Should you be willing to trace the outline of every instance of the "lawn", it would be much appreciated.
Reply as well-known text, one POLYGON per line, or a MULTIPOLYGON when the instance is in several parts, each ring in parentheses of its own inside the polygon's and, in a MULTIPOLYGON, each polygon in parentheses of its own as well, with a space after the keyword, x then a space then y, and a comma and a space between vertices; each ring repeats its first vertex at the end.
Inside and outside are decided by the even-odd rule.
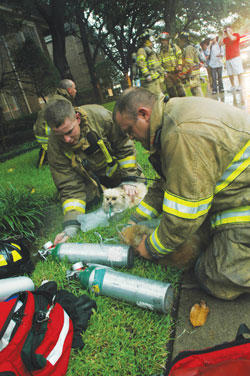
MULTIPOLYGON (((66 261, 60 262, 49 257, 46 262, 33 255, 47 240, 53 240, 55 236, 61 229, 62 218, 61 207, 54 184, 47 165, 37 170, 36 165, 39 150, 34 150, 0 164, 1 187, 0 192, 0 229, 3 237, 14 236, 23 236, 29 239, 30 250, 36 263, 34 272, 31 277, 37 287, 44 280, 55 280, 60 288, 64 288, 78 295, 87 294, 96 300, 97 309, 91 317, 87 330, 83 334, 84 348, 80 351, 72 351, 67 375, 81 376, 85 375, 118 376, 122 375, 145 376, 160 374, 164 370, 167 354, 167 343, 170 338, 173 323, 170 314, 159 313, 143 309, 133 305, 104 296, 96 296, 82 289, 79 282, 66 280, 66 272, 70 266, 66 261)), ((176 288, 181 273, 172 268, 157 265, 137 257, 133 269, 123 271, 140 276, 170 283, 176 288)), ((70 241, 99 243, 101 237, 104 241, 109 238, 112 244, 120 242, 117 232, 117 223, 105 228, 99 228, 84 233, 80 233, 70 241)), ((137 157, 147 178, 156 176, 148 161, 148 154, 140 145, 136 143, 137 157)), ((128 210, 119 222, 126 224, 132 211, 128 210)), ((109 103, 107 108, 112 109, 113 103, 109 103)))

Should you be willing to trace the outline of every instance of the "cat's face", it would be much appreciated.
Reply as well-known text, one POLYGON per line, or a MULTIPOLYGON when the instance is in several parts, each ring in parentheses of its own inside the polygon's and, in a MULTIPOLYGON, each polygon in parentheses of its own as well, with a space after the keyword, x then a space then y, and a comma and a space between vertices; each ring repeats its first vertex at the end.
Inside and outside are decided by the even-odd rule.
POLYGON ((127 197, 123 189, 121 188, 113 188, 111 189, 105 189, 103 193, 103 202, 102 206, 104 211, 108 213, 110 212, 114 212, 114 213, 123 211, 124 210, 128 207, 127 201, 127 197))

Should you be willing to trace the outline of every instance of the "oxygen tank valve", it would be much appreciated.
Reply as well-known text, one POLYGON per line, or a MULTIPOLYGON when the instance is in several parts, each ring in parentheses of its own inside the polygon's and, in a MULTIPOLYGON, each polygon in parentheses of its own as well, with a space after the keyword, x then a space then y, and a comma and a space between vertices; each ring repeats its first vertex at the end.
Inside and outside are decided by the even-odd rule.
POLYGON ((79 279, 79 273, 83 271, 87 266, 88 265, 84 265, 82 262, 78 262, 72 265, 72 269, 67 270, 66 273, 66 277, 70 282, 70 280, 74 280, 79 279))
POLYGON ((47 260, 46 256, 47 257, 50 253, 51 255, 51 249, 54 248, 54 244, 50 241, 47 242, 43 245, 41 250, 37 250, 39 251, 37 252, 41 257, 42 259, 47 260))

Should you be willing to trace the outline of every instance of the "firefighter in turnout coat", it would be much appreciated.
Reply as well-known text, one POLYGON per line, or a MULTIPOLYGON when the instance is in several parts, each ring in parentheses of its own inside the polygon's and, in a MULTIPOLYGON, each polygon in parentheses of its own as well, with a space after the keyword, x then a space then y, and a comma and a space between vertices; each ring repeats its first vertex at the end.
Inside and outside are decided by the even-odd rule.
POLYGON ((140 74, 141 85, 148 90, 155 94, 160 96, 163 95, 161 88, 161 77, 164 73, 161 63, 153 49, 153 42, 149 39, 152 34, 151 30, 147 30, 140 36, 139 41, 141 45, 137 52, 137 56, 136 61, 139 68, 140 74))
POLYGON ((186 96, 185 91, 179 74, 182 70, 182 53, 180 48, 171 40, 168 32, 163 32, 159 35, 159 39, 161 44, 161 50, 159 56, 162 66, 164 70, 164 82, 168 93, 170 98, 178 96, 181 97, 186 96))
POLYGON ((206 224, 209 228, 209 234, 205 248, 200 254, 195 266, 196 276, 200 284, 206 291, 219 298, 231 300, 243 293, 250 292, 249 270, 250 266, 250 116, 245 112, 232 106, 209 99, 197 97, 173 98, 166 103, 140 88, 133 88, 122 95, 116 104, 113 116, 119 126, 133 138, 139 141, 150 150, 152 163, 160 177, 149 189, 147 194, 136 209, 135 213, 131 219, 136 222, 162 215, 160 223, 150 236, 143 236, 137 250, 141 256, 154 260, 162 260, 172 254, 206 224), (136 110, 137 116, 131 117, 131 105, 136 110))
POLYGON ((45 117, 52 130, 49 138, 48 149, 48 160, 54 182, 60 194, 64 215, 64 231, 57 236, 55 243, 64 241, 69 237, 74 236, 81 225, 77 220, 78 214, 84 214, 87 206, 98 202, 101 196, 101 184, 110 188, 123 184, 126 192, 132 196, 135 192, 135 188, 132 183, 140 173, 136 163, 134 143, 113 124, 111 112, 98 105, 85 105, 74 109, 69 102, 59 100, 46 105, 45 117))
POLYGON ((179 40, 179 44, 182 49, 182 56, 183 64, 182 75, 190 89, 193 96, 204 96, 201 88, 200 75, 200 61, 199 56, 197 50, 194 45, 190 44, 188 37, 188 33, 181 33, 179 40))

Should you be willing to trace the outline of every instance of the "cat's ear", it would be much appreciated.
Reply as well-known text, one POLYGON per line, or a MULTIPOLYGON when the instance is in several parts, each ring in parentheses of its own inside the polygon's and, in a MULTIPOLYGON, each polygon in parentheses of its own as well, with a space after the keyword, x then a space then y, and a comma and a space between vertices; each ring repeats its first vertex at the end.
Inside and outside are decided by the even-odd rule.
POLYGON ((101 187, 103 192, 108 189, 109 188, 107 188, 103 185, 101 183, 101 187))

